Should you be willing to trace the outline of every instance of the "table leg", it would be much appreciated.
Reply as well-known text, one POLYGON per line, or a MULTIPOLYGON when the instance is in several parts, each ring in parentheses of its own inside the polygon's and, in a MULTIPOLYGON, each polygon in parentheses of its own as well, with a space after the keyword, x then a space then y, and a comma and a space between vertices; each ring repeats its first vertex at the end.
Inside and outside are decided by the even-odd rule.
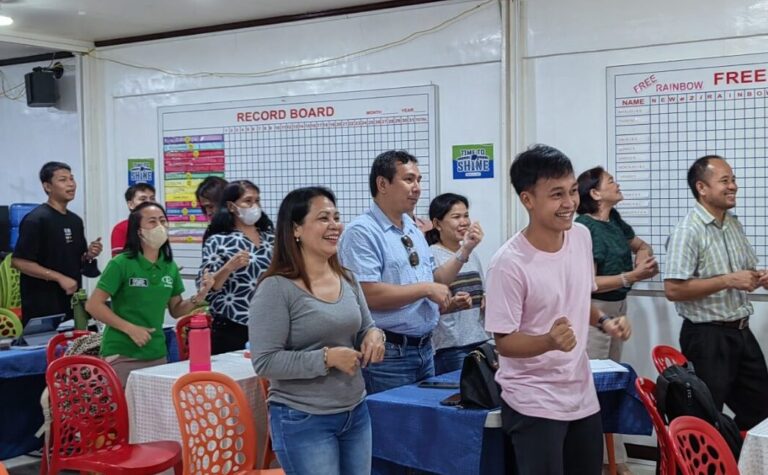
POLYGON ((617 475, 617 468, 615 458, 613 433, 605 433, 605 444, 608 457, 608 466, 610 475, 617 475))

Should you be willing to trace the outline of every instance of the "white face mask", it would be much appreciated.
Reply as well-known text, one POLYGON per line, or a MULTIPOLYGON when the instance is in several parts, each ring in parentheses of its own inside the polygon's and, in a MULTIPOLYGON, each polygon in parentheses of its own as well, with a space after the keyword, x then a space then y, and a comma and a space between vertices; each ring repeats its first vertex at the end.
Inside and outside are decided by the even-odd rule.
POLYGON ((141 237, 144 243, 150 247, 154 249, 160 249, 165 243, 168 239, 168 236, 166 227, 162 225, 159 225, 154 228, 150 229, 141 228, 141 237))
POLYGON ((249 208, 245 208, 237 207, 239 219, 247 226, 254 225, 261 217, 262 215, 262 210, 257 204, 249 208))

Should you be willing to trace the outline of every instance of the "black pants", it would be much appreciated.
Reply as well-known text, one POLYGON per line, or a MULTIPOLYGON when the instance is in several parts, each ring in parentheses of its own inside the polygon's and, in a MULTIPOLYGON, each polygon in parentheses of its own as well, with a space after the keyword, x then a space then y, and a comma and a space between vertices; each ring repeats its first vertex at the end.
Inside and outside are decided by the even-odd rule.
POLYGON ((213 355, 234 351, 243 350, 248 339, 248 327, 246 326, 221 317, 214 317, 211 330, 211 351, 213 355))
POLYGON ((509 436, 514 454, 515 474, 520 475, 600 475, 602 471, 603 446, 601 417, 599 413, 574 421, 562 421, 526 416, 517 412, 502 401, 502 429, 509 436))
POLYGON ((724 403, 735 413, 735 421, 741 430, 749 429, 768 417, 768 373, 765 358, 756 339, 749 328, 742 329, 728 328, 712 324, 695 324, 685 319, 680 334, 680 343, 683 354, 693 363, 696 375, 706 383, 718 408, 722 410, 724 403))

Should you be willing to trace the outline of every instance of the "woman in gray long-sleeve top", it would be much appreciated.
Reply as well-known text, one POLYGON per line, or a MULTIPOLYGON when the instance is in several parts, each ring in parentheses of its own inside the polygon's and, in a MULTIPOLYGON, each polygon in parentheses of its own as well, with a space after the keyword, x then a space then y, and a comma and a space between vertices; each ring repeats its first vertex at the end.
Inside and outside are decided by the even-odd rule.
POLYGON ((382 361, 384 352, 384 334, 374 326, 361 289, 350 273, 342 269, 337 258, 337 243, 343 229, 332 192, 326 188, 308 187, 292 191, 284 199, 279 209, 277 232, 271 266, 263 275, 252 302, 248 324, 253 364, 257 375, 270 379, 269 406, 272 443, 280 463, 287 475, 317 473, 320 466, 323 473, 357 475, 371 472, 371 430, 361 366, 382 361))

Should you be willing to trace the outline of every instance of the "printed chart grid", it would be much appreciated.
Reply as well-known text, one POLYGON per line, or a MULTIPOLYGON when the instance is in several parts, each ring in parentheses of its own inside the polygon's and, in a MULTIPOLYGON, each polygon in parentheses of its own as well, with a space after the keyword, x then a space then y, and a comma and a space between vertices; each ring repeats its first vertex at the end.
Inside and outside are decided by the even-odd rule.
MULTIPOLYGON (((699 91, 674 94, 661 94, 615 98, 613 114, 615 148, 609 152, 609 169, 614 171, 625 197, 619 208, 622 215, 642 238, 648 240, 655 250, 663 272, 666 240, 674 226, 695 204, 687 182, 687 170, 695 159, 707 154, 716 154, 725 157, 734 169, 739 187, 737 206, 733 211, 739 218, 763 265, 768 261, 768 240, 766 234, 768 210, 765 206, 766 192, 766 111, 768 88, 742 88, 723 91, 699 91)), ((663 274, 654 279, 660 283, 663 274)))
POLYGON ((415 213, 420 216, 428 215, 430 180, 430 135, 428 115, 416 115, 281 123, 266 125, 224 127, 226 159, 225 173, 228 179, 247 179, 255 181, 262 189, 262 206, 274 219, 283 197, 293 189, 304 186, 319 185, 329 187, 337 196, 337 206, 346 222, 370 208, 369 174, 372 161, 381 152, 392 149, 406 150, 419 160, 422 177, 422 194, 415 213))
POLYGON ((159 110, 162 162, 162 189, 171 220, 171 237, 177 261, 186 268, 197 269, 200 259, 202 236, 208 223, 199 210, 194 194, 196 188, 207 175, 223 176, 228 180, 248 179, 260 187, 262 208, 275 222, 281 201, 287 193, 298 187, 316 185, 328 187, 336 194, 338 207, 345 223, 370 208, 369 172, 374 158, 383 151, 394 149, 407 151, 417 157, 422 176, 421 195, 415 211, 418 216, 427 216, 430 199, 436 185, 435 179, 437 167, 436 89, 433 85, 406 88, 287 97, 167 107, 159 110))

